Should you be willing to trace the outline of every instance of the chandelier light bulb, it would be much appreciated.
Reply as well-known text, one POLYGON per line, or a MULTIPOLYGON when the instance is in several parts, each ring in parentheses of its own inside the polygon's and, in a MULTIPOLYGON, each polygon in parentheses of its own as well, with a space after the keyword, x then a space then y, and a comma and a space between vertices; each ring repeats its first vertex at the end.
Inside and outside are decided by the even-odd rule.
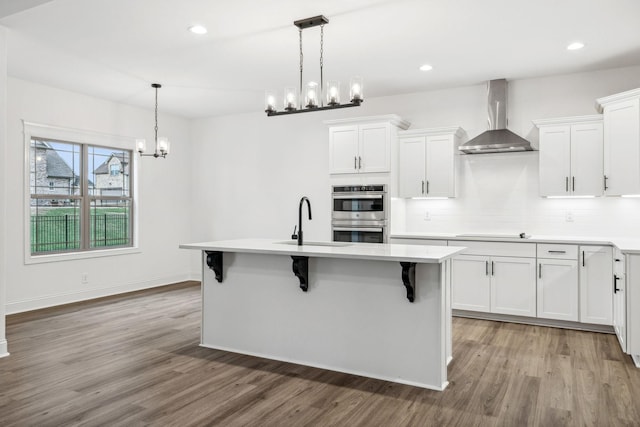
POLYGON ((334 106, 340 104, 340 88, 339 90, 340 85, 339 81, 328 81, 328 85, 326 99, 328 106, 334 106))
POLYGON ((363 87, 362 78, 358 76, 351 77, 351 84, 350 97, 352 102, 362 102, 363 98, 363 87))
POLYGON ((141 154, 145 152, 146 150, 146 140, 144 139, 136 139, 136 150, 141 154))
POLYGON ((276 110, 276 98, 275 91, 269 90, 265 92, 265 112, 269 113, 270 112, 275 112, 276 110))
POLYGON ((306 92, 306 96, 305 100, 306 108, 315 108, 318 106, 317 91, 317 83, 313 82, 309 82, 307 86, 306 92))
POLYGON ((286 87, 284 93, 285 93, 284 98, 284 109, 287 111, 291 111, 296 110, 296 89, 293 87, 286 87))

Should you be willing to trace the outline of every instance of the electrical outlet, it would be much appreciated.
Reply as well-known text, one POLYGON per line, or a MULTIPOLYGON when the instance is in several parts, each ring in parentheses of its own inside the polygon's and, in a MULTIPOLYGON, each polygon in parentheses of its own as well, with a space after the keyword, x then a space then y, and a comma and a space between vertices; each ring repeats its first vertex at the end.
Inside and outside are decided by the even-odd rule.
POLYGON ((427 221, 431 221, 430 211, 429 213, 429 211, 425 211, 424 220, 427 221))
POLYGON ((82 273, 81 276, 81 283, 83 284, 87 284, 88 282, 88 273, 82 273))
POLYGON ((569 211, 568 210, 565 214, 565 221, 568 222, 574 222, 574 217, 573 212, 569 211))

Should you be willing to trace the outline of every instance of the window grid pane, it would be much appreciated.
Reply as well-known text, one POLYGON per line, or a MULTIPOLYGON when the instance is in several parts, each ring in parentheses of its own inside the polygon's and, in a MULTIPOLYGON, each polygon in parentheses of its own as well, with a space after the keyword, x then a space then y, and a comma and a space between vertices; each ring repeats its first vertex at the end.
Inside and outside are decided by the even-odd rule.
POLYGON ((99 199, 91 201, 90 216, 90 248, 131 246, 132 242, 131 235, 131 216, 130 201, 125 199, 116 200, 112 199, 99 199))
POLYGON ((80 204, 78 200, 69 201, 60 199, 60 205, 56 206, 51 206, 51 200, 45 199, 32 199, 31 204, 30 229, 31 227, 31 252, 36 253, 57 252, 75 250, 80 249, 80 204), (64 202, 65 206, 61 206, 64 202))
POLYGON ((81 183, 81 144, 78 144, 34 138, 31 142, 30 153, 30 178, 31 194, 64 195, 80 195, 81 183))

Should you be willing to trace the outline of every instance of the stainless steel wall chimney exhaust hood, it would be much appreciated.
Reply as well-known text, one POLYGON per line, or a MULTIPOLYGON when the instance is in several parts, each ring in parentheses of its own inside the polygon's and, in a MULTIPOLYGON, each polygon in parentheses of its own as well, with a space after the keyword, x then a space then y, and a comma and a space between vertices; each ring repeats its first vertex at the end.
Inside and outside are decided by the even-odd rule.
POLYGON ((516 134, 506 129, 507 121, 507 81, 504 79, 491 80, 487 83, 488 97, 488 130, 463 144, 459 146, 459 150, 463 153, 468 154, 477 154, 494 153, 513 152, 532 151, 533 149, 528 141, 516 134))

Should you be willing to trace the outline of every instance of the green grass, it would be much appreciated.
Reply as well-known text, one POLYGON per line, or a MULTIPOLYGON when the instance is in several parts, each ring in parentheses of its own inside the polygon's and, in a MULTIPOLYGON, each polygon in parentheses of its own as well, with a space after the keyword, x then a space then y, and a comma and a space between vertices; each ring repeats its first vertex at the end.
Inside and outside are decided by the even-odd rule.
MULTIPOLYGON (((77 209, 70 207, 54 207, 50 208, 40 208, 37 215, 31 215, 31 253, 43 253, 74 250, 80 250, 80 223, 77 209)), ((99 207, 92 210, 92 214, 90 218, 90 244, 92 248, 101 247, 126 246, 131 244, 129 224, 129 209, 121 207, 99 207)))

